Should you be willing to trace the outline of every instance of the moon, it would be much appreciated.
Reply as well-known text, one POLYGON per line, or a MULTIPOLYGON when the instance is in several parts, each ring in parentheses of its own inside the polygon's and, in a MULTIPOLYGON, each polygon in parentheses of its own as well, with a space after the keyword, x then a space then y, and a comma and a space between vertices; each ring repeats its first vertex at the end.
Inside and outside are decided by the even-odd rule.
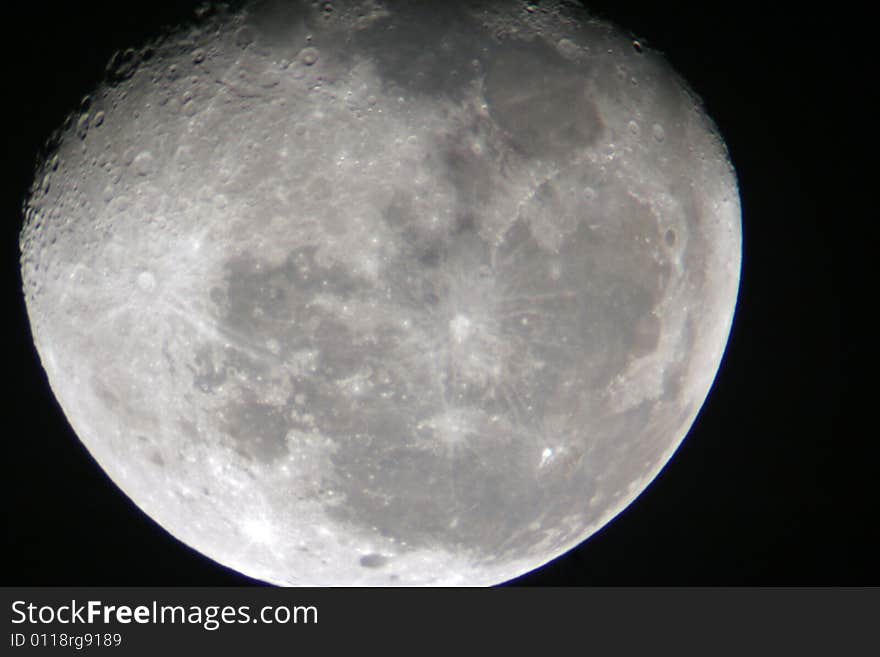
POLYGON ((741 214, 736 177, 721 136, 695 95, 658 52, 567 3, 346 1, 318 3, 275 0, 234 9, 204 6, 190 22, 113 57, 103 81, 50 139, 25 205, 20 244, 23 288, 35 343, 54 394, 83 444, 122 491, 172 535, 212 559, 251 577, 278 585, 361 586, 494 585, 533 570, 586 540, 634 500, 652 481, 682 442, 710 389, 723 354, 736 305, 741 257, 741 214))

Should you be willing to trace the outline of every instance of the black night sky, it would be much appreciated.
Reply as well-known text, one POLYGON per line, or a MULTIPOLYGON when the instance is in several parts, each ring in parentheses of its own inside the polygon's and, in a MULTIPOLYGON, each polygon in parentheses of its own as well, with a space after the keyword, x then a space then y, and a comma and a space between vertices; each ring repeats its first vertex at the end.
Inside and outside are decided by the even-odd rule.
MULTIPOLYGON (((867 92, 876 80, 870 30, 847 2, 807 12, 804 3, 600 2, 588 4, 599 16, 613 20, 665 55, 697 92, 725 138, 738 174, 744 215, 744 262, 739 304, 728 349, 712 391, 687 439, 654 483, 612 523, 575 550, 512 585, 880 585, 876 443, 879 435, 873 422, 861 421, 878 386, 857 372, 867 364, 865 308, 877 304, 876 284, 868 277, 869 220, 877 220, 877 207, 861 200, 878 168, 865 152, 876 122, 876 106, 867 102, 867 92)), ((2 195, 4 327, 7 332, 3 476, 6 510, 2 585, 219 585, 256 584, 183 546, 138 510, 107 478, 74 436, 50 391, 30 336, 18 267, 20 208, 41 143, 98 81, 113 51, 140 43, 160 26, 190 15, 196 2, 75 2, 10 3, 2 8, 2 195)))

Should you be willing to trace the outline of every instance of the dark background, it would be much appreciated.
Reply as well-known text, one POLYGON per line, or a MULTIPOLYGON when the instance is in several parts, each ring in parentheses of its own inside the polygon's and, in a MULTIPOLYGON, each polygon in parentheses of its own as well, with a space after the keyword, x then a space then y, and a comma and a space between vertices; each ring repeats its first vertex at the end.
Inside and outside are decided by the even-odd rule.
MULTIPOLYGON (((804 4, 590 2, 595 12, 633 31, 646 45, 662 51, 702 98, 727 142, 739 179, 743 206, 744 258, 740 298, 730 342, 715 385, 687 439, 654 483, 612 523, 575 550, 513 585, 661 585, 880 584, 876 460, 872 454, 878 431, 860 418, 878 387, 857 372, 866 359, 867 320, 859 309, 876 305, 878 294, 868 275, 869 227, 878 213, 865 199, 878 166, 867 157, 867 145, 876 130, 877 108, 867 102, 867 92, 876 82, 871 25, 846 2, 807 12, 804 4)), ((17 268, 20 207, 40 144, 100 79, 112 51, 140 43, 160 26, 190 15, 195 2, 75 1, 6 4, 2 10, 0 114, 4 147, 0 191, 3 259, 4 329, 8 331, 2 467, 6 513, 2 585, 206 585, 254 583, 188 549, 147 518, 111 483, 73 435, 49 389, 30 336, 17 268)))

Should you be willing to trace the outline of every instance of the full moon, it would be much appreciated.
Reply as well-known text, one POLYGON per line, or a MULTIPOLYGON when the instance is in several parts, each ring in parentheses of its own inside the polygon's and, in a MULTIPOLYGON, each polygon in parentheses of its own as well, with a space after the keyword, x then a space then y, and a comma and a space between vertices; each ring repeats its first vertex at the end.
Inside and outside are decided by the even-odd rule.
POLYGON ((23 288, 36 347, 50 384, 69 422, 96 461, 129 498, 176 538, 227 567, 277 585, 494 585, 537 568, 587 539, 633 501, 652 481, 684 439, 710 389, 728 338, 737 295, 741 255, 741 211, 736 178, 722 139, 698 98, 658 52, 567 3, 359 0, 322 2, 278 1, 202 7, 190 21, 113 57, 104 82, 87 96, 50 140, 27 201, 20 245, 23 288))

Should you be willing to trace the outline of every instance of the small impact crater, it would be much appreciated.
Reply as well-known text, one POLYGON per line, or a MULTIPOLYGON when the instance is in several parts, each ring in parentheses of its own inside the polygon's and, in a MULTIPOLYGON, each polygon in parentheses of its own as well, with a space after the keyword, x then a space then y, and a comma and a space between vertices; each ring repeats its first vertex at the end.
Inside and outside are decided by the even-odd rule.
POLYGON ((360 557, 359 562, 362 567, 367 568, 381 568, 387 564, 388 560, 385 556, 377 553, 370 553, 360 557))

